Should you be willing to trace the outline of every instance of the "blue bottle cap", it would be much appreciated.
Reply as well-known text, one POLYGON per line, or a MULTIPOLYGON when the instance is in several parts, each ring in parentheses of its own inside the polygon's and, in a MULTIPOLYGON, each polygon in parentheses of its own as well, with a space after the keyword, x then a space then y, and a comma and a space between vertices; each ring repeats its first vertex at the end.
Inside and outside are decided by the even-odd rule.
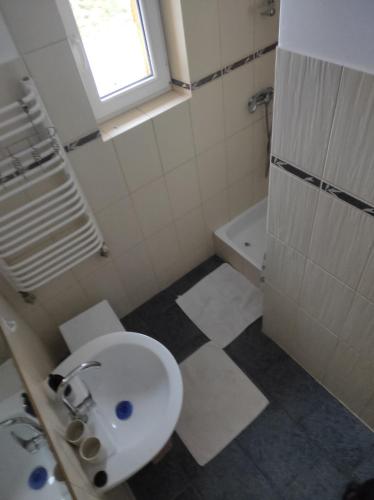
POLYGON ((31 473, 28 480, 28 484, 31 489, 35 490, 39 490, 44 487, 48 479, 48 474, 47 470, 43 467, 39 467, 35 468, 31 473))
POLYGON ((131 402, 129 401, 120 401, 116 406, 116 410, 115 408, 116 415, 119 420, 125 420, 131 417, 131 416, 133 412, 133 406, 131 402))

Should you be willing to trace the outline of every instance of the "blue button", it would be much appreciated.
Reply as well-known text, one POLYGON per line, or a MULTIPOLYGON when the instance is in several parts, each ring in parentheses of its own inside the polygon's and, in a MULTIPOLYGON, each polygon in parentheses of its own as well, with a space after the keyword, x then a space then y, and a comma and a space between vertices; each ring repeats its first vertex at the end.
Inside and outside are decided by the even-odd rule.
POLYGON ((31 489, 35 490, 39 490, 44 487, 48 479, 48 474, 47 470, 43 467, 36 467, 31 473, 28 480, 28 484, 31 489))
POLYGON ((116 415, 119 420, 125 420, 131 417, 131 416, 133 412, 133 406, 131 402, 129 401, 122 401, 117 404, 115 411, 116 411, 116 415))

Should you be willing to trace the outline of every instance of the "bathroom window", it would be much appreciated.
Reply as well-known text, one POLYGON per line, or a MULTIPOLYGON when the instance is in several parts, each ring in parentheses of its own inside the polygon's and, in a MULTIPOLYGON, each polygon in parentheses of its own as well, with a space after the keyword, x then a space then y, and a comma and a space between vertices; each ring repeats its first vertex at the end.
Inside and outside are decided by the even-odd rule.
POLYGON ((167 91, 170 86, 170 77, 158 0, 56 0, 64 23, 71 48, 91 105, 98 121, 103 121, 167 91))

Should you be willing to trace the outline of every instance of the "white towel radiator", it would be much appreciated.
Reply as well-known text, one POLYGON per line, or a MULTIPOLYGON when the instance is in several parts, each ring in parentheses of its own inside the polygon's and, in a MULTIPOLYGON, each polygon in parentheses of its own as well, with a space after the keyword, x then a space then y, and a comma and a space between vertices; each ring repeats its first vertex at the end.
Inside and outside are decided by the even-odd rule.
POLYGON ((0 205, 0 271, 12 286, 28 301, 33 301, 34 297, 31 292, 97 252, 106 257, 107 251, 103 238, 80 187, 62 144, 48 115, 37 90, 31 79, 25 78, 21 80, 24 98, 0 109, 0 205))

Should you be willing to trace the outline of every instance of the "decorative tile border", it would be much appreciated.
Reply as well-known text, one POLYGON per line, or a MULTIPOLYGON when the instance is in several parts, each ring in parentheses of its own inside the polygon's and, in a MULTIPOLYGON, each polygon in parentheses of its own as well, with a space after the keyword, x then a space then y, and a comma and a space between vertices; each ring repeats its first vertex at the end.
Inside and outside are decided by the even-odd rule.
POLYGON ((272 155, 271 160, 272 164, 296 176, 318 188, 321 187, 321 180, 318 178, 309 174, 286 162, 272 155))
POLYGON ((79 138, 76 140, 69 143, 64 146, 65 151, 68 153, 75 150, 76 148, 84 145, 85 144, 97 139, 101 136, 101 134, 99 130, 95 130, 95 131, 88 134, 79 138))
POLYGON ((333 196, 374 217, 374 206, 369 204, 334 186, 323 181, 317 177, 309 174, 291 164, 280 159, 272 155, 271 159, 271 163, 275 166, 282 169, 319 188, 333 196))
MULTIPOLYGON (((176 79, 172 79, 173 84, 184 89, 193 91, 210 82, 258 58, 274 50, 277 46, 277 42, 276 42, 245 57, 205 77, 195 82, 191 83, 184 82, 176 79)), ((65 151, 68 153, 83 145, 95 140, 100 137, 100 130, 96 130, 69 143, 64 146, 65 151)))
POLYGON ((330 184, 322 182, 322 190, 348 203, 356 208, 365 212, 373 216, 374 216, 374 207, 363 201, 341 190, 330 184))
POLYGON ((190 90, 195 90, 204 85, 248 63, 274 50, 277 46, 277 42, 276 42, 247 56, 213 73, 202 78, 195 82, 190 83, 179 81, 181 80, 172 79, 172 83, 177 86, 190 90))

